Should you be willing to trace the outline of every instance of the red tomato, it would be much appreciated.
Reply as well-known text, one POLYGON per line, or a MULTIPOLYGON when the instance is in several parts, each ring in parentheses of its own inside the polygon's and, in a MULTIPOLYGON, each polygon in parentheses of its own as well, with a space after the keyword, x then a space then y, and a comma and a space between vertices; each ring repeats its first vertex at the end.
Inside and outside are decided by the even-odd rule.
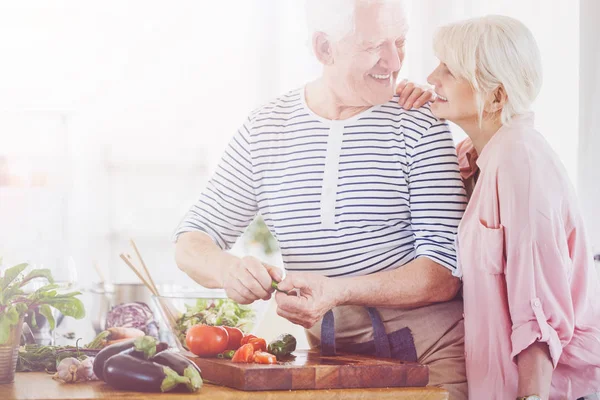
POLYGON ((273 355, 269 353, 261 351, 258 351, 254 353, 254 361, 255 363, 264 364, 275 364, 277 363, 276 356, 273 355))
POLYGON ((228 344, 226 349, 229 350, 237 350, 240 346, 241 348, 241 341, 243 337, 243 333, 240 329, 231 327, 223 326, 224 329, 228 332, 229 338, 228 344))
POLYGON ((221 327, 198 324, 188 329, 186 336, 186 343, 189 350, 196 355, 203 357, 215 356, 220 353, 226 350, 229 339, 227 331, 221 327))
POLYGON ((249 340, 256 337, 255 335, 249 334, 244 336, 241 341, 241 345, 243 345, 247 344, 249 340))
POLYGON ((232 359, 232 362, 241 363, 250 363, 253 361, 254 349, 252 345, 250 344, 245 344, 240 347, 235 353, 232 359))
POLYGON ((253 345, 255 351, 266 351, 267 349, 267 344, 265 339, 259 338, 253 338, 249 339, 248 343, 253 345))

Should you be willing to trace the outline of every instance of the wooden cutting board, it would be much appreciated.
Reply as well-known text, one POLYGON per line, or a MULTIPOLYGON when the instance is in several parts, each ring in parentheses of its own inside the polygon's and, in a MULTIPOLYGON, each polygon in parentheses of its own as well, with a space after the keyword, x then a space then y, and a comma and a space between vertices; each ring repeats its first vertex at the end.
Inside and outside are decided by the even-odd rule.
POLYGON ((203 378, 213 383, 237 389, 251 391, 276 390, 327 389, 401 387, 422 387, 427 385, 429 376, 428 367, 419 364, 350 354, 339 354, 335 356, 321 356, 320 352, 310 351, 294 351, 295 358, 275 365, 246 364, 234 363, 228 360, 209 358, 191 358, 201 369, 203 378))

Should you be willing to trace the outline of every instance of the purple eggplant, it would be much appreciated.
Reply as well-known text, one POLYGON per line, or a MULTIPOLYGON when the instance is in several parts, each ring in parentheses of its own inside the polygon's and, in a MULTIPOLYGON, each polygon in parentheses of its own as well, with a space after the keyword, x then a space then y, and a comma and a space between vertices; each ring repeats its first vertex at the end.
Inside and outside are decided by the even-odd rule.
POLYGON ((138 338, 114 344, 106 347, 97 354, 95 359, 93 368, 96 375, 100 380, 104 380, 103 376, 104 368, 106 361, 113 356, 119 354, 128 354, 142 360, 146 360, 152 357, 157 353, 169 348, 166 343, 157 343, 156 339, 150 336, 144 336, 138 338))
POLYGON ((166 392, 176 388, 179 384, 189 385, 190 381, 189 377, 182 377, 170 368, 152 361, 141 360, 130 355, 126 354, 118 354, 111 357, 106 361, 103 373, 106 383, 112 387, 118 389, 123 390, 147 392, 166 392))
POLYGON ((189 392, 194 392, 201 388, 203 383, 201 376, 201 370, 197 365, 181 354, 170 351, 162 351, 150 359, 152 361, 172 369, 180 375, 189 378, 189 383, 186 385, 189 392))
POLYGON ((103 373, 106 361, 110 358, 125 351, 132 350, 134 347, 135 338, 127 341, 116 343, 108 346, 101 350, 96 356, 94 360, 93 370, 95 375, 101 380, 105 381, 103 373))

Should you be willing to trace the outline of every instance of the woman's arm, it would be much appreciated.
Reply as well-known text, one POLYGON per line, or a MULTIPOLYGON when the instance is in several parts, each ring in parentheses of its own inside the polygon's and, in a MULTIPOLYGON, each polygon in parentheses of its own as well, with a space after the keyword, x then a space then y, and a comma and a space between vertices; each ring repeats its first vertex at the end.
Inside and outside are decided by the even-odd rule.
POLYGON ((539 342, 535 342, 517 356, 517 361, 519 378, 518 391, 517 393, 519 397, 523 397, 531 395, 538 395, 544 400, 549 398, 553 367, 547 343, 539 342))
POLYGON ((533 155, 530 149, 516 146, 510 149, 512 158, 499 166, 497 182, 498 187, 500 226, 504 233, 506 297, 512 323, 511 342, 512 346, 511 357, 518 366, 519 378, 518 392, 520 396, 539 395, 543 398, 548 398, 553 372, 562 353, 564 343, 569 343, 573 335, 575 319, 571 294, 570 275, 572 268, 564 216, 565 196, 556 180, 562 178, 551 169, 552 165, 546 158, 533 155), (553 176, 554 181, 549 181, 548 176, 553 176))

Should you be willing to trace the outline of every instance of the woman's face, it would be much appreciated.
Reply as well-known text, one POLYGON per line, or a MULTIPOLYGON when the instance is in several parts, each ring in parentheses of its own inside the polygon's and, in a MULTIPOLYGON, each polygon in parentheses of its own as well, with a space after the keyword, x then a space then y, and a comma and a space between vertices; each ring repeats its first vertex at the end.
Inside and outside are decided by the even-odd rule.
POLYGON ((479 115, 476 98, 476 94, 471 84, 464 79, 455 77, 444 63, 441 61, 437 68, 428 77, 428 83, 434 86, 437 97, 431 107, 431 111, 437 118, 449 120, 459 125, 477 123, 479 119, 479 115))

